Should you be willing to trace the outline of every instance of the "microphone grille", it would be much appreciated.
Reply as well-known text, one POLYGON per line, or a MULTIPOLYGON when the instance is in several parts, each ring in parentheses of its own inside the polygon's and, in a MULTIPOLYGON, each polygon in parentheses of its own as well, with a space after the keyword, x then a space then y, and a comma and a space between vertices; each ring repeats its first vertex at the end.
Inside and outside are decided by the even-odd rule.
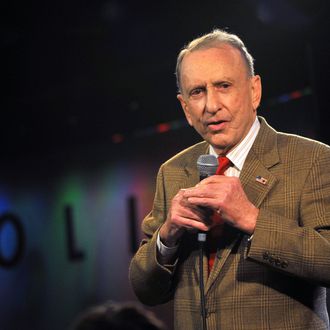
POLYGON ((197 162, 197 167, 201 178, 205 178, 215 174, 218 167, 218 161, 216 157, 213 155, 208 154, 199 156, 197 162))

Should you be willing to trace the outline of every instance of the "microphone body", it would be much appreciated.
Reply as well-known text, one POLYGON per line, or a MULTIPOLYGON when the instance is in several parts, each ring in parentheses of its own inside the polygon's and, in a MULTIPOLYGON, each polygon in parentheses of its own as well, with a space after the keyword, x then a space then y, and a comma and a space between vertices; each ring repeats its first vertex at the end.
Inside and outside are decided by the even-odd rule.
MULTIPOLYGON (((218 167, 218 162, 217 158, 213 155, 207 154, 199 156, 199 157, 197 161, 197 166, 199 173, 200 181, 208 177, 216 174, 216 171, 218 167)), ((206 233, 204 232, 199 232, 197 238, 198 242, 205 242, 206 240, 206 233)), ((204 208, 202 209, 209 214, 208 209, 204 208)))

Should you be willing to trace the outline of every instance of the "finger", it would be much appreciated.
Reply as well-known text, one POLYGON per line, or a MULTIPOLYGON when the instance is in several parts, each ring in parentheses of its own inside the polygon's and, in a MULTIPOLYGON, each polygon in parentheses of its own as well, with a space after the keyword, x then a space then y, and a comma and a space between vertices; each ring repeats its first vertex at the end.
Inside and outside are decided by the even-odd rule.
POLYGON ((222 209, 223 206, 220 200, 219 199, 204 197, 188 197, 188 199, 189 203, 196 206, 197 207, 201 208, 206 208, 211 209, 215 211, 219 209, 222 209))
POLYGON ((189 207, 181 207, 172 211, 172 213, 177 215, 178 217, 188 219, 195 221, 204 222, 205 219, 209 214, 205 208, 202 208, 197 205, 193 205, 189 204, 189 207))
POLYGON ((194 197, 211 198, 213 195, 213 197, 220 191, 222 186, 219 186, 214 184, 213 183, 211 187, 208 183, 208 185, 201 185, 190 188, 185 191, 184 190, 183 197, 185 198, 194 197))
POLYGON ((208 231, 210 227, 208 226, 204 223, 203 222, 190 219, 186 218, 181 218, 181 222, 182 226, 189 230, 195 230, 208 231))

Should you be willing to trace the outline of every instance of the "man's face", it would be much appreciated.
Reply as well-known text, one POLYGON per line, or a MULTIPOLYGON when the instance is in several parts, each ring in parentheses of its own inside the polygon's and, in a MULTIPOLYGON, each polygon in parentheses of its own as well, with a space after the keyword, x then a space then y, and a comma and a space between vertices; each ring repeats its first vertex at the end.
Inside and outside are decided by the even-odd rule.
POLYGON ((185 114, 188 121, 205 140, 212 145, 219 154, 225 154, 242 141, 247 134, 256 117, 256 110, 259 105, 261 96, 261 82, 259 76, 249 77, 247 71, 246 65, 239 51, 229 45, 225 44, 216 48, 202 49, 194 51, 185 55, 182 62, 181 69, 181 86, 182 90, 178 97, 185 114))

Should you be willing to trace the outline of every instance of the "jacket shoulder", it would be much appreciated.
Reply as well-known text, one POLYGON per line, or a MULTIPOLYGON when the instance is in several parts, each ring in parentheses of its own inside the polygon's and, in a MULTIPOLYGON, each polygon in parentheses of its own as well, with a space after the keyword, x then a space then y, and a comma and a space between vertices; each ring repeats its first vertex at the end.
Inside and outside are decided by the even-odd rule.
POLYGON ((290 146, 295 149, 296 149, 302 153, 306 156, 313 154, 324 153, 330 153, 330 146, 317 140, 298 135, 280 132, 278 132, 278 145, 280 149, 286 146, 290 146))
POLYGON ((323 154, 326 158, 330 153, 330 147, 322 142, 299 135, 277 131, 268 124, 264 118, 260 118, 261 124, 260 130, 252 149, 266 165, 271 165, 276 163, 281 159, 288 159, 292 157, 299 159, 303 159, 307 157, 312 158, 316 158, 323 154))

